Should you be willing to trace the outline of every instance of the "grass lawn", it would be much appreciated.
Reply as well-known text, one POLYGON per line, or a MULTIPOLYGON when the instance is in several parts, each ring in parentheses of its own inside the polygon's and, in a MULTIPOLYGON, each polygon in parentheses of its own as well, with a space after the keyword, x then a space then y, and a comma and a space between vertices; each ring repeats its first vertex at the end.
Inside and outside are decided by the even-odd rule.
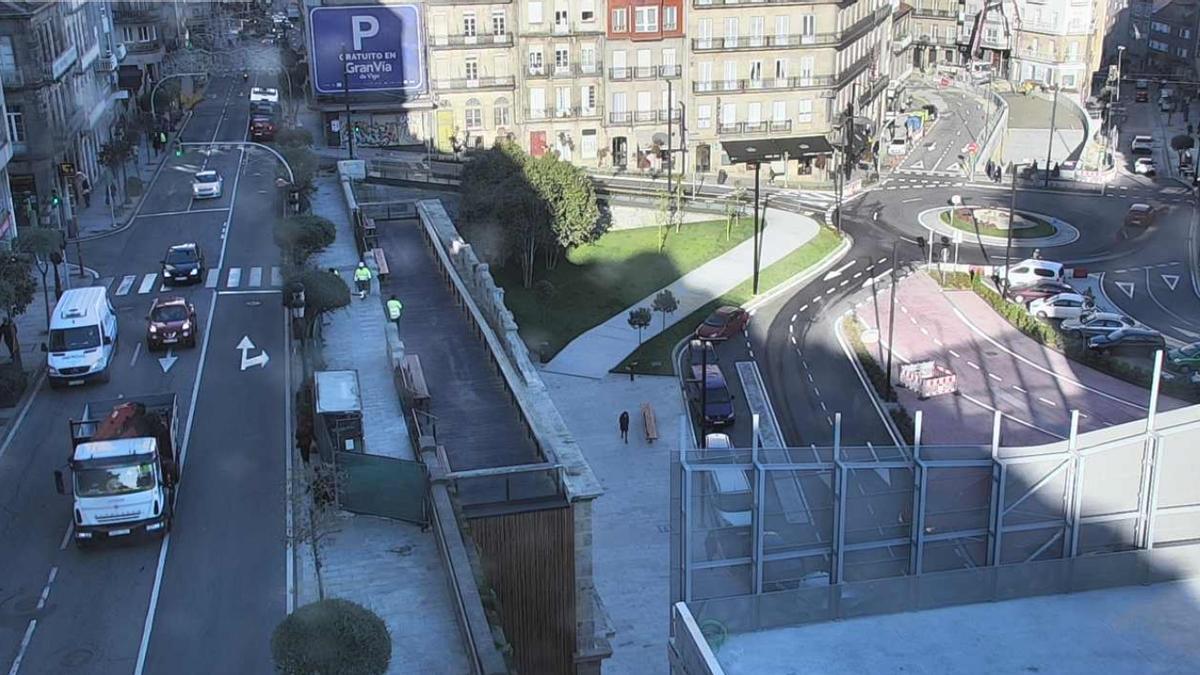
MULTIPOLYGON (((1051 236, 1058 232, 1056 228, 1048 222, 1040 218, 1026 214, 1017 214, 1018 220, 1022 217, 1037 224, 1031 227, 1014 229, 1012 235, 1013 239, 1038 238, 1051 236)), ((962 231, 973 234, 975 233, 975 226, 970 222, 959 217, 955 214, 952 218, 953 211, 944 211, 939 216, 942 222, 962 231)), ((1008 237, 1007 230, 998 228, 980 225, 978 229, 980 235, 1004 238, 1008 237)))
MULTIPOLYGON (((617 366, 612 372, 628 373, 630 365, 634 373, 660 375, 669 375, 674 372, 670 361, 670 352, 679 342, 689 336, 708 314, 718 307, 724 305, 740 306, 752 299, 752 280, 748 279, 725 295, 707 304, 646 342, 617 366)), ((817 263, 837 247, 841 237, 832 229, 823 226, 814 238, 782 259, 762 270, 760 277, 760 294, 770 290, 817 263)))
POLYGON ((608 232, 594 243, 576 249, 552 271, 546 272, 539 265, 535 278, 535 288, 522 288, 520 265, 512 264, 493 272, 497 281, 505 290, 505 304, 514 314, 524 340, 535 352, 544 342, 548 347, 548 355, 554 355, 576 337, 752 236, 753 218, 742 218, 733 228, 727 240, 724 219, 684 224, 678 234, 671 229, 662 255, 658 253, 658 228, 652 227, 608 232), (536 290, 539 280, 549 280, 555 291, 547 303, 536 290))

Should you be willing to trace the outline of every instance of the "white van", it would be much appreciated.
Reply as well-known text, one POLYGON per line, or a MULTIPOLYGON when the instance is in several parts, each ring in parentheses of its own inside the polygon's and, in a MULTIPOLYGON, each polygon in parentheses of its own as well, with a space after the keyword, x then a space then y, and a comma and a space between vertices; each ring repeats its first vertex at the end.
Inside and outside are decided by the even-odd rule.
MULTIPOLYGON (((1008 280, 1011 287, 1020 287, 1032 285, 1045 281, 1065 282, 1064 266, 1057 262, 1038 259, 1027 259, 1011 266, 1008 271, 1008 280)), ((999 271, 1003 274, 1003 268, 999 271)))
POLYGON ((93 286, 68 290, 60 297, 51 317, 48 343, 43 345, 47 355, 49 381, 52 387, 80 384, 94 378, 106 383, 110 377, 110 366, 117 347, 118 321, 104 287, 93 286))

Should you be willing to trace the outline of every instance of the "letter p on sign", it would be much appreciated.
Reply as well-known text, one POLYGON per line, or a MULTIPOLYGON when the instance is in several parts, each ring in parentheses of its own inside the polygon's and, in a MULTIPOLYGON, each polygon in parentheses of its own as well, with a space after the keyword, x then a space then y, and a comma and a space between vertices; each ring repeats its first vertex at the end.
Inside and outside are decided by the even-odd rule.
POLYGON ((375 17, 368 15, 356 15, 351 17, 352 25, 352 38, 355 52, 363 49, 362 43, 365 38, 370 38, 376 36, 379 32, 379 22, 375 17))

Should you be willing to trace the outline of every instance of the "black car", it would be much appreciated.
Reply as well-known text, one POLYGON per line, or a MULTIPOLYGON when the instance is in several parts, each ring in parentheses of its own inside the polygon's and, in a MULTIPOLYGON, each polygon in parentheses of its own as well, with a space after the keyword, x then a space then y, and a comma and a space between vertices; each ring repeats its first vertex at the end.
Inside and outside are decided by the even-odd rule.
POLYGON ((1031 285, 1009 288, 1009 295, 1015 302, 1026 304, 1037 299, 1046 298, 1063 293, 1074 293, 1075 289, 1068 284, 1056 281, 1041 281, 1031 285))
POLYGON ((169 283, 188 283, 199 282, 204 278, 205 264, 203 251, 197 243, 192 242, 170 246, 161 262, 164 282, 169 283))
POLYGON ((1165 349, 1165 339, 1161 333, 1152 329, 1136 327, 1122 328, 1105 335, 1096 335, 1088 340, 1088 348, 1095 351, 1104 352, 1120 350, 1128 351, 1151 352, 1161 349, 1165 349))
POLYGON ((710 428, 732 425, 735 420, 733 399, 719 366, 710 364, 706 369, 698 365, 692 367, 692 377, 685 383, 689 401, 697 416, 702 416, 705 423, 710 428))

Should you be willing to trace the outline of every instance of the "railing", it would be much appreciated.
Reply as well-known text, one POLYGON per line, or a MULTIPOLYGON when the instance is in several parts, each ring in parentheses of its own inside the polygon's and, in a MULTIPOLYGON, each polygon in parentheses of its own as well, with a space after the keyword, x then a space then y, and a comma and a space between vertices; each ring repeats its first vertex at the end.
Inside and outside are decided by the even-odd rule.
POLYGON ((658 120, 662 122, 675 122, 681 120, 681 112, 678 108, 674 110, 659 110, 657 113, 658 120))
POLYGON ((634 124, 658 122, 658 115, 656 111, 644 110, 639 110, 634 112, 634 118, 634 124))
POLYGON ((674 79, 680 77, 682 73, 682 65, 662 65, 658 66, 635 66, 609 67, 607 76, 610 81, 627 81, 633 79, 641 80, 662 79, 674 79))
POLYGON ((694 51, 720 51, 762 49, 776 49, 806 47, 816 47, 832 45, 839 43, 839 33, 818 33, 816 34, 798 34, 755 36, 739 36, 731 38, 720 37, 698 38, 692 38, 692 46, 694 51))
POLYGON ((653 66, 638 66, 633 68, 633 78, 639 80, 656 79, 658 76, 658 69, 653 66))
POLYGON ((955 10, 914 7, 912 10, 912 14, 917 17, 930 18, 942 18, 957 19, 957 14, 955 10))
POLYGON ((590 108, 589 107, 571 107, 555 108, 549 107, 541 109, 531 108, 525 110, 527 120, 542 120, 588 118, 598 118, 603 116, 603 109, 599 107, 590 108))
POLYGON ((561 36, 575 34, 603 33, 603 29, 598 22, 594 21, 583 22, 579 21, 569 21, 567 22, 550 22, 532 25, 522 31, 523 35, 531 37, 561 36))
MULTIPOLYGON (((748 79, 705 81, 693 81, 693 93, 710 93, 733 92, 740 93, 761 90, 783 90, 830 87, 839 82, 839 77, 819 76, 776 78, 753 80, 748 79)), ((860 62, 868 60, 864 58, 860 62)))
POLYGON ((119 3, 114 3, 113 10, 113 15, 116 23, 154 23, 158 21, 160 17, 160 11, 161 5, 155 2, 148 7, 139 8, 135 9, 127 5, 123 5, 119 3))
POLYGON ((628 111, 611 111, 608 116, 608 120, 610 124, 621 125, 628 125, 632 123, 632 112, 628 111))
POLYGON ((699 9, 717 8, 727 6, 740 6, 761 4, 776 5, 815 4, 816 0, 693 0, 693 7, 699 9))
POLYGON ((791 131, 792 125, 791 120, 775 120, 771 121, 717 123, 717 135, 765 134, 772 133, 786 133, 791 131))
POLYGON ((125 43, 126 48, 128 53, 133 54, 145 54, 154 52, 162 49, 162 43, 158 38, 147 41, 140 41, 125 43))
POLYGON ((498 34, 488 34, 466 35, 461 34, 451 35, 433 35, 431 41, 431 47, 436 48, 473 47, 483 48, 492 47, 504 47, 513 45, 513 33, 506 32, 498 34))
POLYGON ((565 78, 581 76, 596 76, 604 71, 600 63, 586 65, 579 64, 561 65, 556 65, 536 67, 531 66, 527 67, 527 79, 548 78, 565 78))
POLYGON ((839 86, 848 82, 856 77, 860 74, 876 60, 877 56, 876 50, 872 49, 852 65, 842 71, 837 80, 839 86))
POLYGON ((53 80, 58 80, 75 62, 78 56, 78 52, 76 46, 70 46, 55 58, 52 64, 51 73, 53 80))
POLYGON ((435 90, 471 89, 503 88, 515 88, 515 76, 497 76, 495 77, 481 77, 473 79, 463 78, 435 78, 432 83, 435 90))
POLYGON ((660 65, 658 68, 660 78, 671 79, 680 77, 682 73, 682 69, 681 65, 660 65))

